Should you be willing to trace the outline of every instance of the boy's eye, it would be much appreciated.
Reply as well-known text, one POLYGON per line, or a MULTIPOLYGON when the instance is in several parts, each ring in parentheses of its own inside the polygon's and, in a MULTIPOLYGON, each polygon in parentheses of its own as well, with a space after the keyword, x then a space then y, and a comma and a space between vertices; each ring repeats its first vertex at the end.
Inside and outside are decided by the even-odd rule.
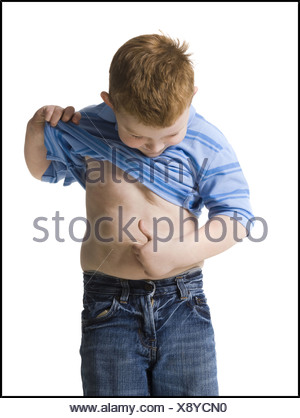
MULTIPOLYGON (((142 139, 143 137, 144 136, 139 136, 131 134, 130 134, 133 138, 138 139, 142 139)), ((169 135, 169 137, 174 137, 178 135, 178 133, 174 133, 176 134, 169 135)))

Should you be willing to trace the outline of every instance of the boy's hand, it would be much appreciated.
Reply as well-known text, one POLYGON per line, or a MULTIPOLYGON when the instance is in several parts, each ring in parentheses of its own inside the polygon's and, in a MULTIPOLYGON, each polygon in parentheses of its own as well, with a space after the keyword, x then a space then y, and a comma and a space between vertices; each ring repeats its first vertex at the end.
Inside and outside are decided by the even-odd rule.
POLYGON ((207 259, 223 252, 227 250, 247 236, 247 230, 242 224, 236 221, 232 222, 234 218, 222 214, 210 219, 210 220, 198 230, 197 241, 194 233, 190 233, 184 236, 184 241, 177 238, 173 238, 167 242, 160 242, 159 250, 153 251, 154 244, 157 237, 153 236, 145 226, 143 221, 139 221, 139 228, 143 234, 147 237, 148 241, 146 244, 142 245, 137 244, 133 245, 133 251, 137 259, 144 268, 145 273, 153 277, 159 278, 175 269, 195 265, 207 259))
POLYGON ((37 110, 32 119, 30 120, 31 124, 38 126, 44 125, 45 122, 49 122, 54 128, 60 119, 65 122, 73 121, 72 122, 78 125, 80 121, 81 117, 80 112, 76 112, 74 107, 70 106, 63 108, 59 106, 51 105, 47 105, 37 110))
POLYGON ((52 105, 47 105, 37 110, 33 117, 29 121, 27 125, 24 148, 25 161, 30 172, 34 177, 40 180, 52 161, 47 160, 47 150, 44 143, 44 132, 45 122, 50 122, 51 126, 55 127, 60 119, 64 122, 72 121, 72 122, 78 125, 81 118, 81 114, 75 111, 74 107, 70 106, 66 107, 65 109, 61 107, 52 105))
MULTIPOLYGON (((153 248, 153 234, 145 225, 144 221, 140 220, 138 224, 140 231, 144 234, 148 241, 144 245, 136 244, 132 245, 132 250, 137 260, 143 267, 146 274, 150 276, 158 278, 183 265, 184 263, 179 251, 177 240, 173 239, 167 242, 163 242, 155 252, 153 248)), ((180 248, 182 252, 183 244, 180 248)))

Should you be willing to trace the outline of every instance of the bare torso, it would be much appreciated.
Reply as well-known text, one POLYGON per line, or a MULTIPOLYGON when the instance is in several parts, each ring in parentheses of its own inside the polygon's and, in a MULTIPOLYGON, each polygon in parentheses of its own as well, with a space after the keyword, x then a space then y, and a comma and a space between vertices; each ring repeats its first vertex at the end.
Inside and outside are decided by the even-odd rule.
MULTIPOLYGON (((110 275, 130 279, 156 279, 144 273, 143 267, 137 260, 132 251, 132 245, 139 243, 144 244, 148 240, 139 229, 138 222, 141 218, 149 228, 153 231, 153 219, 158 220, 162 217, 167 217, 169 222, 164 220, 156 221, 157 229, 157 236, 162 238, 168 236, 170 232, 170 222, 174 228, 172 239, 180 236, 180 219, 193 216, 186 210, 178 207, 155 194, 142 184, 131 178, 132 182, 128 181, 129 176, 124 178, 124 172, 107 161, 101 163, 101 181, 99 181, 99 162, 88 161, 88 170, 95 168, 94 172, 90 171, 86 185, 86 203, 87 219, 91 229, 86 231, 86 235, 81 248, 81 266, 83 271, 98 271, 110 275), (112 177, 112 168, 115 172, 112 177)), ((166 275, 158 278, 170 277, 190 268, 204 265, 198 264, 172 270, 166 275)), ((184 225, 184 234, 193 231, 195 227, 193 221, 186 221, 184 225)))

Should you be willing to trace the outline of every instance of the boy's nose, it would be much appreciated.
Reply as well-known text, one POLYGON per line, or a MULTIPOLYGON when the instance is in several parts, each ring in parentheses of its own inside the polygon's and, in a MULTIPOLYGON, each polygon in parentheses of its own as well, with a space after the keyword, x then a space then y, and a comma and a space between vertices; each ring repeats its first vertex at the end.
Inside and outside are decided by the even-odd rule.
POLYGON ((155 153, 158 153, 164 149, 164 145, 160 144, 148 143, 150 144, 146 144, 145 147, 148 151, 155 153))

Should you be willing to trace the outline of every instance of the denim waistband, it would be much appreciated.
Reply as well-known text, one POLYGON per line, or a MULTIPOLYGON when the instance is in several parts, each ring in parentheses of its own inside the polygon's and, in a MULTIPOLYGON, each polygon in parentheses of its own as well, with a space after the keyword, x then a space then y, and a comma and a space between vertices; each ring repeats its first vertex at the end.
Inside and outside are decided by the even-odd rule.
POLYGON ((125 279, 112 276, 99 272, 83 272, 85 292, 98 292, 104 294, 112 294, 120 296, 120 301, 124 303, 127 301, 129 294, 140 295, 155 295, 176 293, 179 289, 182 300, 183 299, 188 297, 189 290, 198 289, 202 287, 202 268, 197 267, 171 277, 157 280, 150 280, 146 279, 134 280, 125 279))

